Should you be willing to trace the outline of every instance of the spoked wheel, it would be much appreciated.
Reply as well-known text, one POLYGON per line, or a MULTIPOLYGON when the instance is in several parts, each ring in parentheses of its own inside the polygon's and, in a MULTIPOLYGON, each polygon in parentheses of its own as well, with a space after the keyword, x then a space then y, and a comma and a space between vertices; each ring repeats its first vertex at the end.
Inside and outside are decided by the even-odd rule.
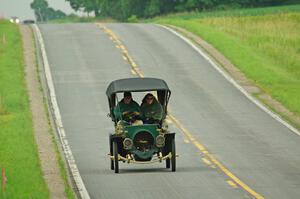
POLYGON ((176 170, 176 151, 175 142, 175 138, 173 138, 171 142, 171 155, 172 153, 171 162, 171 168, 172 172, 175 172, 176 170))
POLYGON ((114 161, 114 167, 115 173, 119 173, 119 167, 118 152, 118 145, 116 141, 113 142, 113 147, 114 161))
POLYGON ((111 170, 114 170, 114 161, 111 157, 113 156, 113 145, 112 140, 110 135, 109 140, 110 154, 110 162, 111 170))

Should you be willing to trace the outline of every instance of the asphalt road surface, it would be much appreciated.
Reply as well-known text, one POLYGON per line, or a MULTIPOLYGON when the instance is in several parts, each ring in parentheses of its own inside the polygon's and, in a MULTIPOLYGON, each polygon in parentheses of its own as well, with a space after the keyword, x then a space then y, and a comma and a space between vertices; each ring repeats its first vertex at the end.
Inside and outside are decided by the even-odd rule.
MULTIPOLYGON (((172 124, 170 128, 176 132, 176 145, 179 156, 177 160, 177 172, 172 172, 164 168, 164 164, 138 165, 120 163, 120 175, 111 171, 108 156, 108 134, 113 131, 113 124, 107 116, 108 110, 107 99, 105 93, 108 84, 113 80, 121 78, 133 77, 130 64, 123 58, 120 50, 107 34, 94 24, 68 24, 58 25, 44 24, 39 26, 42 32, 50 65, 63 122, 78 168, 91 198, 161 198, 182 198, 227 199, 255 198, 244 187, 231 185, 230 178, 221 170, 203 160, 204 155, 186 138, 182 132, 172 124)), ((162 78, 167 82, 172 91, 170 103, 171 112, 192 135, 197 141, 206 146, 210 153, 241 181, 257 193, 265 198, 284 199, 300 199, 300 137, 294 133, 260 109, 231 84, 188 44, 164 28, 153 25, 133 24, 106 24, 107 28, 113 31, 122 42, 145 76, 162 78)))

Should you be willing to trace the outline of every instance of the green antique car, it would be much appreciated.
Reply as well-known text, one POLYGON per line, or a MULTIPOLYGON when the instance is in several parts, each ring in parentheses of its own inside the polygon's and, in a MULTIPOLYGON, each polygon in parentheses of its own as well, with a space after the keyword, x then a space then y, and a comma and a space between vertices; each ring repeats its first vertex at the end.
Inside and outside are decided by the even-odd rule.
POLYGON ((166 168, 171 168, 172 171, 176 171, 175 133, 169 132, 166 120, 168 103, 171 93, 165 81, 160 79, 152 78, 129 78, 125 79, 116 80, 110 83, 107 89, 106 93, 108 100, 110 111, 109 115, 114 123, 115 132, 109 135, 110 156, 111 162, 111 170, 115 170, 115 173, 119 173, 119 162, 134 163, 146 163, 161 162, 165 161, 166 168), (157 96, 157 100, 160 104, 162 108, 162 116, 160 120, 154 120, 152 123, 144 122, 138 118, 133 119, 141 122, 132 122, 133 117, 129 121, 115 116, 115 110, 119 101, 117 96, 126 92, 141 93, 150 92, 157 96))

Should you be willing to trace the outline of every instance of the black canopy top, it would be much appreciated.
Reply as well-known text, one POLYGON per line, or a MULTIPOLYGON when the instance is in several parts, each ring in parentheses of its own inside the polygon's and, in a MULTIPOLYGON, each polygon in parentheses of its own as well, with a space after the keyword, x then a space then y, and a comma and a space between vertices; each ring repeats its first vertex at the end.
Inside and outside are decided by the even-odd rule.
POLYGON ((110 98, 113 94, 124 92, 126 91, 130 92, 134 92, 153 91, 163 90, 166 91, 170 91, 165 81, 160 79, 154 78, 128 78, 124 79, 121 79, 111 82, 106 91, 106 95, 110 98))

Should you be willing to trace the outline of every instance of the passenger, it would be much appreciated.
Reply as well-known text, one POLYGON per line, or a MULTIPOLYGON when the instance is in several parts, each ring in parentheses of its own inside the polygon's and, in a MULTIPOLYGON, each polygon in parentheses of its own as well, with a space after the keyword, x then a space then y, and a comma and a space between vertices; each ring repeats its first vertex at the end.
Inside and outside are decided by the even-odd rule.
POLYGON ((151 93, 148 93, 143 99, 141 106, 141 111, 143 122, 149 124, 158 123, 162 120, 163 114, 163 110, 162 106, 157 100, 151 93))
POLYGON ((135 102, 132 98, 132 94, 129 92, 124 92, 124 97, 117 105, 114 109, 114 114, 116 119, 119 120, 124 120, 131 123, 138 119, 140 115, 140 108, 137 102, 135 102))

